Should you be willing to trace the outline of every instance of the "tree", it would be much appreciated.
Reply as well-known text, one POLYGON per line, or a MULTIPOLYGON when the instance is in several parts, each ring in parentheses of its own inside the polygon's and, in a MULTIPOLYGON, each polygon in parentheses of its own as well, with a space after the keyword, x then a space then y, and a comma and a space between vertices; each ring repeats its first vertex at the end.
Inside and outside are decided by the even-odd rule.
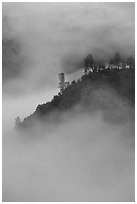
POLYGON ((128 64, 130 68, 134 68, 135 66, 135 61, 132 55, 129 55, 131 56, 127 58, 127 64, 128 64))
POLYGON ((91 54, 87 55, 87 56, 84 60, 85 72, 86 74, 89 68, 93 68, 94 60, 91 54))
POLYGON ((118 66, 119 69, 119 65, 122 60, 120 54, 119 53, 115 53, 114 57, 113 61, 114 59, 114 64, 118 66))
POLYGON ((114 57, 111 59, 110 58, 110 62, 108 63, 113 64, 117 66, 118 66, 119 69, 120 64, 122 61, 121 57, 119 53, 115 53, 114 57))
POLYGON ((109 62, 110 65, 114 64, 114 61, 112 57, 109 62))
POLYGON ((70 83, 73 85, 77 84, 76 83, 76 81, 74 80, 70 83))
POLYGON ((105 65, 103 61, 101 61, 98 63, 99 71, 101 69, 105 69, 105 65))

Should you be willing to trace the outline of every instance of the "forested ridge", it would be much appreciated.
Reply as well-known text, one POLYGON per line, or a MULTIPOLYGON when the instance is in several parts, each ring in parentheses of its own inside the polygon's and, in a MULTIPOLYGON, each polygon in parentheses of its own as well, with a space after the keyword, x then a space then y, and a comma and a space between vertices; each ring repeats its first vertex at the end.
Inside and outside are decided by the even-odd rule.
POLYGON ((75 81, 73 80, 65 90, 61 94, 59 91, 58 95, 55 95, 51 101, 37 106, 35 112, 26 118, 24 120, 21 124, 22 127, 29 126, 33 121, 40 120, 49 122, 52 114, 56 113, 52 119, 59 120, 60 114, 70 110, 78 104, 82 104, 86 112, 87 107, 93 105, 92 108, 93 110, 101 108, 104 109, 110 105, 109 103, 113 103, 114 99, 110 97, 109 101, 107 100, 105 95, 108 91, 113 92, 124 101, 128 102, 133 108, 135 101, 135 71, 134 67, 127 69, 126 68, 120 69, 116 68, 110 69, 101 69, 98 71, 90 71, 83 74, 79 80, 75 81), (96 95, 96 90, 99 94, 99 96, 96 95), (90 97, 90 100, 87 99, 90 97))

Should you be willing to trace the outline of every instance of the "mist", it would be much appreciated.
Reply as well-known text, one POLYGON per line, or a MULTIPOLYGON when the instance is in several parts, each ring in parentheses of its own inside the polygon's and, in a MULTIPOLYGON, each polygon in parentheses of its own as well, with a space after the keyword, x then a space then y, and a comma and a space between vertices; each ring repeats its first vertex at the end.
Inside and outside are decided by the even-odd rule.
MULTIPOLYGON (((58 113, 60 122, 53 120, 55 112, 49 119, 50 122, 38 122, 27 131, 23 132, 17 131, 10 132, 3 137, 3 201, 10 202, 46 202, 54 201, 63 202, 71 201, 110 202, 129 202, 134 201, 134 141, 134 114, 133 107, 129 106, 128 102, 123 101, 116 95, 109 90, 104 91, 98 90, 93 94, 95 99, 94 105, 105 97, 105 102, 107 109, 102 110, 91 107, 85 110, 83 102, 86 99, 84 95, 80 103, 76 105, 73 109, 65 113, 58 113)), ((92 97, 89 96, 88 103, 91 103, 92 97)))
POLYGON ((2 110, 3 134, 3 179, 3 202, 70 201, 118 201, 129 202, 135 200, 134 189, 135 172, 134 165, 134 108, 126 101, 122 99, 108 87, 102 88, 95 90, 91 96, 89 88, 83 92, 81 102, 65 113, 52 113, 47 123, 38 122, 26 132, 22 132, 14 130, 14 120, 17 116, 21 116, 21 120, 34 112, 38 105, 49 101, 59 92, 58 88, 58 74, 64 72, 66 77, 66 81, 71 81, 80 78, 83 73, 83 60, 87 54, 92 54, 95 60, 103 60, 107 61, 115 52, 119 52, 123 57, 134 55, 135 33, 135 3, 129 3, 17 3, 2 3, 3 64, 2 70, 3 80, 3 106, 2 110), (103 109, 97 108, 97 104, 103 105, 103 109))
POLYGON ((83 69, 83 59, 87 54, 91 53, 95 59, 102 59, 107 60, 116 52, 120 52, 122 56, 134 55, 134 47, 135 41, 134 36, 135 30, 134 7, 134 3, 3 3, 3 56, 3 72, 4 92, 11 95, 12 93, 21 94, 37 92, 44 87, 48 89, 57 87, 57 74, 63 71, 68 74, 74 73, 76 70, 83 69))
POLYGON ((5 113, 8 107, 8 113, 12 119, 10 122, 10 127, 14 125, 13 119, 19 115, 22 119, 26 116, 34 111, 36 106, 40 103, 44 103, 52 99, 51 93, 58 94, 58 74, 63 71, 66 75, 66 78, 70 81, 81 76, 83 72, 83 60, 86 55, 91 53, 95 59, 99 60, 103 58, 106 60, 116 52, 120 52, 122 56, 134 55, 135 12, 134 3, 16 3, 4 2, 2 5, 2 27, 3 53, 2 68, 3 96, 3 120, 5 124, 6 122, 4 118, 8 118, 5 113), (17 109, 17 103, 20 108, 17 109), (37 104, 33 102, 37 100, 37 104))

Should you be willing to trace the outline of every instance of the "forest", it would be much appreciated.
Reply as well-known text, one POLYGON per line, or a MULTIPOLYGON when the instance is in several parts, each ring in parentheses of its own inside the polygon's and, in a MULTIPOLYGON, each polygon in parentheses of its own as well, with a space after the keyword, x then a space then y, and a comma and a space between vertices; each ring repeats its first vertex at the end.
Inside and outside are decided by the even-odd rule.
POLYGON ((96 110, 100 109, 104 110, 109 107, 113 108, 109 105, 114 103, 115 99, 106 93, 114 93, 116 97, 118 97, 123 101, 124 101, 134 108, 135 100, 135 62, 133 57, 131 56, 126 59, 122 59, 119 53, 116 53, 110 60, 107 65, 103 62, 97 62, 93 59, 92 55, 87 55, 83 62, 84 65, 83 74, 80 79, 76 81, 74 80, 66 87, 62 93, 60 92, 56 95, 53 98, 50 102, 45 103, 41 105, 38 105, 34 113, 24 119, 25 120, 21 123, 21 127, 27 127, 35 121, 43 121, 49 122, 51 117, 55 121, 60 121, 60 114, 69 111, 76 107, 80 104, 84 112, 91 110, 96 110), (100 93, 98 98, 96 93, 100 93))

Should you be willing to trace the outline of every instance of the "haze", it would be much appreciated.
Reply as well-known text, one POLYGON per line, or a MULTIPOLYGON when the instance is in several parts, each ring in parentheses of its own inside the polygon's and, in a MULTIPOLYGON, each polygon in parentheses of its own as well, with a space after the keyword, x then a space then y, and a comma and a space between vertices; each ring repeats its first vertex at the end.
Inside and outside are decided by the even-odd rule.
POLYGON ((127 56, 134 53, 134 27, 135 23, 134 18, 134 3, 3 3, 3 98, 9 108, 9 111, 12 110, 10 115, 17 114, 22 118, 24 115, 21 110, 23 109, 26 116, 32 112, 32 102, 35 96, 37 102, 33 105, 33 110, 37 105, 36 103, 41 103, 39 93, 41 93, 42 102, 46 102, 52 98, 50 92, 58 93, 58 73, 63 72, 67 73, 68 80, 71 73, 71 79, 73 79, 73 72, 84 67, 80 64, 87 54, 92 53, 95 58, 102 58, 106 59, 118 51, 123 55, 127 56), (16 111, 16 102, 17 100, 19 105, 18 114, 16 111), (10 104, 10 98, 15 99, 15 103, 10 104), (24 108, 24 100, 27 102, 24 108))
POLYGON ((107 61, 115 52, 120 52, 123 57, 134 55, 135 33, 135 3, 3 3, 3 26, 3 65, 2 69, 3 79, 3 183, 3 201, 11 202, 44 201, 134 201, 134 108, 129 106, 127 101, 123 101, 120 99, 108 89, 108 93, 100 91, 95 93, 95 97, 99 97, 99 100, 114 105, 113 112, 109 112, 108 116, 113 116, 118 115, 115 121, 120 121, 115 123, 110 120, 105 120, 103 111, 98 110, 92 114, 82 112, 75 109, 68 112, 61 116, 64 122, 57 125, 53 123, 49 125, 36 124, 33 131, 31 128, 29 134, 21 134, 13 130, 14 124, 14 120, 18 115, 22 119, 34 112, 38 104, 49 102, 59 91, 58 86, 58 73, 64 72, 68 81, 79 78, 83 72, 83 60, 86 55, 91 53, 95 59, 107 61))

